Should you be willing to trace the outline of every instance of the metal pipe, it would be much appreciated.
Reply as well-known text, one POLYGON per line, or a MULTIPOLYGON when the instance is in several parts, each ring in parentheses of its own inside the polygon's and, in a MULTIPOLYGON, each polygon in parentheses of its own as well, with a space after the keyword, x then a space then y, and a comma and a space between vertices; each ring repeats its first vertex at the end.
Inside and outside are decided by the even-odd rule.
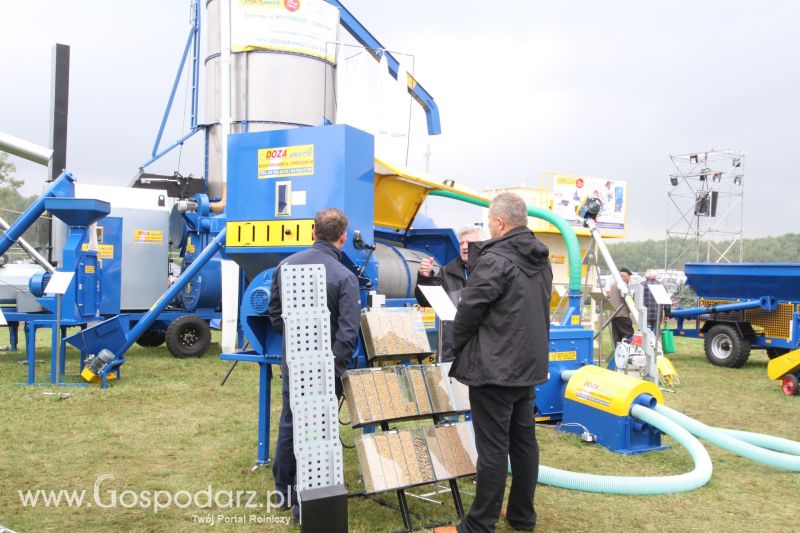
POLYGON ((174 283, 141 318, 125 337, 125 342, 115 353, 116 357, 121 357, 136 341, 142 334, 146 332, 168 305, 189 282, 194 279, 199 272, 224 245, 226 229, 224 228, 203 250, 191 264, 177 279, 174 283))
MULTIPOLYGON (((17 239, 17 243, 29 256, 33 260, 48 272, 52 273, 55 271, 55 267, 51 264, 32 247, 27 241, 21 237, 17 239)), ((6 231, 10 228, 9 224, 0 216, 0 228, 6 231)))
POLYGON ((53 154, 53 149, 47 148, 0 131, 0 150, 36 163, 47 166, 52 158, 53 154))
POLYGON ((75 180, 70 172, 64 171, 45 191, 41 196, 34 201, 0 238, 0 255, 4 254, 9 248, 19 240, 22 235, 39 217, 45 210, 45 199, 49 197, 64 197, 74 195, 74 184, 75 180))
POLYGON ((595 221, 591 218, 586 218, 585 223, 592 235, 607 265, 613 276, 622 297, 630 313, 632 319, 640 330, 644 329, 639 319, 638 310, 627 285, 622 278, 620 273, 596 225, 595 221))
POLYGON ((223 190, 227 181, 227 140, 231 130, 231 55, 231 3, 227 0, 223 0, 220 5, 220 84, 219 88, 220 108, 220 126, 222 134, 221 145, 221 182, 223 190))
POLYGON ((774 310, 777 306, 777 299, 765 296, 757 299, 743 301, 726 304, 706 306, 693 308, 672 310, 669 314, 672 317, 689 317, 703 314, 714 313, 729 312, 759 308, 769 311, 774 310))

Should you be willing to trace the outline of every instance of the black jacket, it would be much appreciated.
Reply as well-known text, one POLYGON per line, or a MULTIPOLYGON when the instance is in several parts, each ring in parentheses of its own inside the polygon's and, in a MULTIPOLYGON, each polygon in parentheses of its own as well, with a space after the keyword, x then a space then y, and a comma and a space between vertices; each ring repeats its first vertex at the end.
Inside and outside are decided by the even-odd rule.
POLYGON ((273 275, 269 307, 270 320, 276 332, 282 335, 284 330, 280 292, 280 265, 324 264, 326 272, 327 306, 330 312, 331 338, 331 347, 335 360, 335 375, 339 378, 349 365, 354 349, 359 329, 360 315, 360 297, 357 276, 340 262, 341 251, 329 242, 317 241, 308 249, 290 256, 280 262, 273 275))
POLYGON ((480 243, 470 244, 469 262, 472 266, 471 273, 462 294, 454 323, 453 346, 456 357, 449 374, 468 386, 496 385, 512 387, 538 385, 548 380, 550 301, 552 277, 548 248, 536 238, 528 228, 520 227, 512 230, 503 236, 480 243))
MULTIPOLYGON (((465 287, 468 275, 468 270, 462 259, 458 257, 441 267, 434 276, 417 276, 417 284, 415 288, 415 296, 419 304, 426 307, 431 306, 420 289, 419 285, 441 286, 452 300, 454 305, 458 304, 461 290, 465 287)), ((441 352, 443 361, 453 361, 452 338, 452 322, 443 322, 442 327, 442 343, 441 352)))

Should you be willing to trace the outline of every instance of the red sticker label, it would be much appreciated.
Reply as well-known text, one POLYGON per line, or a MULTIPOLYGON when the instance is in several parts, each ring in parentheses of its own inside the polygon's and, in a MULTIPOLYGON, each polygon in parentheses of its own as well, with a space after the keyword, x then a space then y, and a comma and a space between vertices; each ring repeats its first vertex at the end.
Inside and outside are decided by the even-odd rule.
POLYGON ((287 10, 291 12, 294 12, 298 10, 300 6, 300 0, 284 0, 284 5, 287 10))

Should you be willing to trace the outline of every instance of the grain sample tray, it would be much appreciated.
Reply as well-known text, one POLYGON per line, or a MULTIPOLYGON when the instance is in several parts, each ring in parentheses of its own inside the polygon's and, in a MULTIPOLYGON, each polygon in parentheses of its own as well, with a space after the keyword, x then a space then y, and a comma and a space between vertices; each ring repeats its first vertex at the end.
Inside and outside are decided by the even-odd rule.
POLYGON ((405 367, 401 366, 389 366, 382 369, 393 404, 395 415, 398 417, 413 417, 419 414, 413 391, 405 372, 405 367))
POLYGON ((362 424, 370 422, 373 420, 363 383, 363 374, 370 371, 358 370, 351 370, 344 373, 341 378, 344 392, 348 405, 351 416, 352 424, 362 424))
POLYGON ((367 353, 369 359, 384 357, 415 356, 432 353, 429 341, 421 317, 413 308, 377 308, 361 312, 361 326, 367 353))
POLYGON ((442 374, 447 378, 450 390, 452 406, 454 411, 467 411, 471 410, 469 399, 469 388, 456 379, 449 377, 449 373, 452 363, 448 362, 440 364, 442 374))
POLYGON ((449 365, 399 365, 367 369, 349 370, 342 377, 344 392, 347 399, 353 426, 359 426, 391 420, 405 419, 441 413, 463 412, 469 410, 468 388, 447 375, 449 371, 449 365))
POLYGON ((449 383, 449 377, 443 372, 443 368, 438 365, 421 365, 425 378, 425 380, 431 401, 433 411, 439 413, 455 411, 451 397, 451 393, 449 383))

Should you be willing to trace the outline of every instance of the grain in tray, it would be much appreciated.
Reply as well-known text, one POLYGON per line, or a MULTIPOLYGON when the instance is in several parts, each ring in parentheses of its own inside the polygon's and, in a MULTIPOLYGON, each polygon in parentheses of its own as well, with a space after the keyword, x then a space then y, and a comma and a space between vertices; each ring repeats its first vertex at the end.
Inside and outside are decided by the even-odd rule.
POLYGON ((411 385, 414 395, 419 414, 428 414, 432 413, 432 409, 424 379, 422 369, 420 366, 406 366, 406 374, 411 385))
POLYGON ((396 468, 398 482, 398 486, 406 486, 414 484, 409 467, 406 460, 400 436, 398 432, 388 432, 386 436, 388 443, 396 468))
POLYGON ((437 365, 424 365, 423 367, 426 382, 433 406, 432 407, 434 412, 448 412, 453 411, 453 406, 450 397, 447 381, 447 376, 442 373, 441 368, 437 365))
POLYGON ((357 424, 368 422, 371 420, 371 416, 365 392, 363 387, 361 373, 357 371, 348 371, 342 377, 342 382, 345 395, 348 401, 348 405, 351 415, 352 423, 357 424))
POLYGON ((454 477, 447 468, 447 463, 441 447, 439 443, 435 426, 421 429, 424 433, 435 476, 437 480, 445 480, 454 477))
POLYGON ((445 466, 450 476, 455 478, 458 474, 458 467, 455 460, 451 442, 450 441, 446 427, 440 426, 435 428, 445 466))
POLYGON ((469 475, 475 473, 475 470, 468 455, 465 450, 459 434, 455 425, 448 425, 444 427, 456 467, 457 475, 462 476, 469 475))
POLYGON ((421 472, 420 467, 415 448, 413 434, 409 431, 402 431, 399 434, 401 448, 405 459, 409 475, 410 483, 408 484, 418 484, 427 481, 423 476, 421 472))
POLYGON ((471 421, 466 421, 455 425, 465 452, 469 459, 469 463, 473 472, 476 471, 477 459, 477 452, 475 442, 473 429, 471 421))
POLYGON ((404 391, 400 381, 403 376, 400 367, 384 367, 383 371, 388 390, 393 404, 395 417, 399 418, 413 416, 417 414, 416 406, 413 401, 413 395, 410 395, 406 386, 404 391))
POLYGON ((373 377, 373 373, 370 371, 366 371, 360 374, 366 398, 370 411, 372 421, 376 421, 384 419, 384 418, 380 403, 380 398, 373 377))
POLYGON ((367 311, 362 311, 360 318, 361 329, 368 357, 371 359, 375 357, 375 342, 372 331, 370 321, 371 312, 367 311))
POLYGON ((391 489, 399 486, 399 482, 397 472, 396 463, 393 458, 386 434, 376 434, 373 438, 380 460, 386 485, 386 489, 391 489))
POLYGON ((381 491, 387 488, 386 481, 383 472, 382 462, 374 440, 371 435, 363 435, 356 439, 356 447, 361 471, 367 493, 381 491))
POLYGON ((413 448, 419 467, 422 482, 432 482, 437 479, 430 454, 424 429, 419 429, 411 430, 411 436, 413 444, 413 448))
POLYGON ((383 419, 389 419, 396 418, 401 415, 396 414, 394 409, 392 396, 389 389, 383 370, 379 368, 371 371, 370 372, 375 384, 376 390, 380 403, 383 419))

